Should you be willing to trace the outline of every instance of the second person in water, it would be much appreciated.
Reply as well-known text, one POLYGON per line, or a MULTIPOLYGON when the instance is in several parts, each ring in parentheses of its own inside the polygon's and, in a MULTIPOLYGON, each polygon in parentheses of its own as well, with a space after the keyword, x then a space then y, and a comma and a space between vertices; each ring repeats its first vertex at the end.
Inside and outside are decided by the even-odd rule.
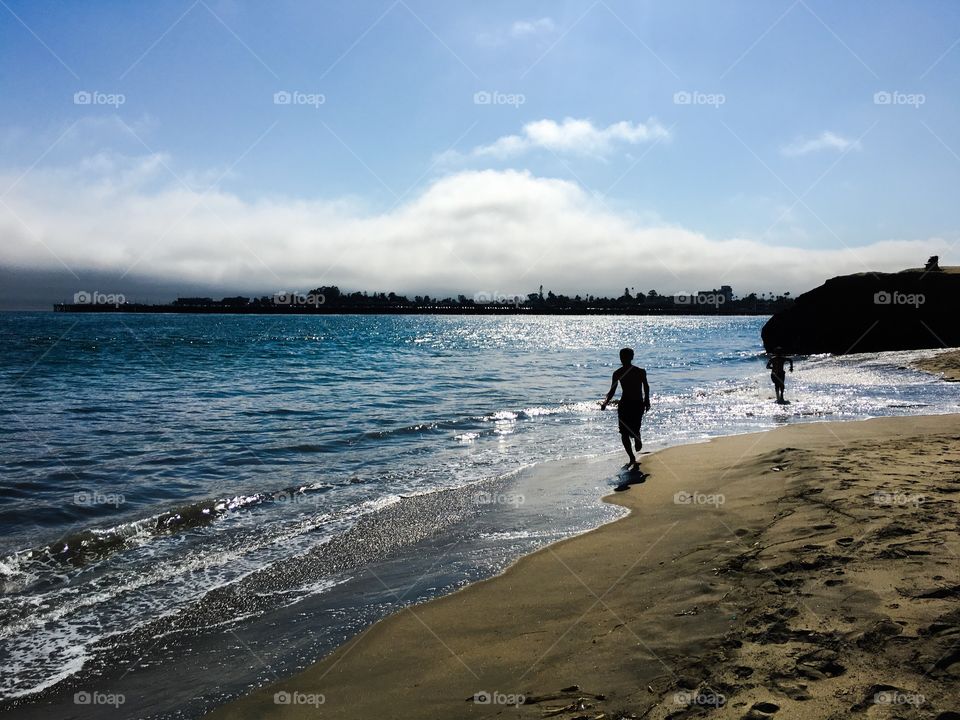
POLYGON ((784 398, 785 386, 785 365, 789 362, 789 369, 792 374, 794 369, 793 364, 793 359, 784 355, 782 348, 778 346, 769 360, 766 367, 771 370, 771 378, 775 388, 776 396, 776 402, 779 404, 788 404, 789 402, 784 398))

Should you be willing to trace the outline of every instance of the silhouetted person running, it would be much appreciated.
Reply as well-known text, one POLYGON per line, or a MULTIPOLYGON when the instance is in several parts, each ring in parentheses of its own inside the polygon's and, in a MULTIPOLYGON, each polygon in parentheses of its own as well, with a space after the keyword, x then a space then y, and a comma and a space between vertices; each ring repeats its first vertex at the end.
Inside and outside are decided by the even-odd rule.
POLYGON ((771 378, 774 384, 777 398, 777 403, 782 404, 786 403, 784 396, 785 384, 785 364, 789 363, 789 367, 791 374, 793 371, 793 359, 785 356, 781 347, 777 347, 774 351, 774 356, 770 358, 766 367, 771 370, 771 378))
POLYGON ((613 374, 611 387, 600 407, 604 411, 616 392, 618 383, 621 388, 621 396, 618 406, 618 424, 622 442, 630 460, 625 467, 640 467, 631 447, 631 439, 633 439, 637 454, 643 448, 640 433, 643 413, 650 409, 648 380, 645 369, 637 367, 632 364, 634 352, 631 348, 622 348, 619 354, 622 365, 613 374))

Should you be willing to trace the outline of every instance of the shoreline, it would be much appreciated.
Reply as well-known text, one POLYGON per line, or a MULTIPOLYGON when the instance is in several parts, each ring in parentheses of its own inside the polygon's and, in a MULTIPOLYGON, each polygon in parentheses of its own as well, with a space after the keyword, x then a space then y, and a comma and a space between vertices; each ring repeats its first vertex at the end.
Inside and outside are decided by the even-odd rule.
MULTIPOLYGON (((813 495, 840 493, 850 503, 853 485, 873 485, 873 506, 858 497, 856 509, 878 523, 890 514, 889 546, 922 531, 916 508, 896 506, 897 497, 910 497, 906 480, 879 483, 872 477, 813 486, 807 476, 824 456, 841 475, 856 473, 856 465, 837 452, 859 443, 869 466, 888 471, 892 461, 873 445, 899 444, 904 478, 915 468, 917 448, 960 432, 960 414, 872 419, 854 423, 808 423, 668 448, 643 457, 649 480, 603 499, 631 511, 625 517, 523 556, 499 575, 386 617, 305 670, 213 710, 207 717, 309 717, 319 709, 328 717, 476 717, 507 711, 515 717, 535 717, 568 704, 599 712, 647 713, 650 718, 693 709, 723 697, 720 717, 768 717, 761 708, 794 704, 790 716, 828 717, 830 700, 813 691, 815 680, 847 678, 830 691, 864 695, 863 667, 840 661, 841 649, 859 653, 863 643, 844 647, 843 636, 895 638, 904 630, 881 609, 882 586, 870 578, 850 593, 843 565, 870 562, 849 551, 864 544, 854 519, 829 503, 809 504, 813 495), (787 661, 785 647, 810 659, 758 683, 763 669, 751 666, 787 661), (862 620, 846 623, 837 616, 841 594, 860 598, 862 620), (464 700, 484 691, 494 700, 526 698, 527 704, 496 708, 464 700), (789 546, 790 561, 777 565, 763 553, 773 546, 789 546), (808 605, 829 601, 833 610, 828 627, 808 605), (794 525, 789 519, 799 511, 827 517, 794 525), (894 498, 890 507, 876 505, 877 492, 894 498), (276 692, 287 692, 293 704, 275 704, 276 692), (799 543, 803 540, 824 534, 827 544, 799 543), (783 517, 782 503, 797 505, 783 517), (804 492, 791 495, 786 490, 799 485, 804 492), (688 493, 689 501, 676 501, 679 492, 688 493), (734 664, 750 654, 751 664, 734 664), (691 701, 687 709, 676 697, 691 701)), ((948 568, 930 570, 931 561, 919 561, 927 585, 947 584, 941 603, 957 602, 945 578, 948 568)), ((888 546, 887 565, 918 564, 917 556, 888 546)), ((872 684, 918 695, 903 678, 878 679, 872 684)), ((937 623, 924 615, 910 621, 937 623)), ((936 691, 924 694, 934 703, 936 691)))

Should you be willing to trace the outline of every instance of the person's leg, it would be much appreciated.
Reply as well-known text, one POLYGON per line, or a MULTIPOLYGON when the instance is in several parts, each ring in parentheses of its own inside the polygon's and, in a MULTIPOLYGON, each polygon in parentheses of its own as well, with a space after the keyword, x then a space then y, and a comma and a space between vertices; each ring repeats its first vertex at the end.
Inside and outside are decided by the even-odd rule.
POLYGON ((625 412, 621 410, 618 415, 619 428, 624 437, 624 443, 629 444, 631 438, 636 446, 636 451, 639 452, 642 446, 640 438, 640 431, 642 420, 642 413, 638 413, 633 411, 625 412))
POLYGON ((630 435, 622 431, 620 435, 621 437, 622 443, 629 457, 630 464, 636 463, 636 459, 632 450, 630 440, 630 435))
POLYGON ((629 457, 630 465, 636 465, 636 458, 631 447, 631 440, 635 435, 635 429, 640 429, 631 411, 631 409, 621 404, 618 408, 618 428, 621 435, 621 441, 629 457))
POLYGON ((780 402, 783 400, 783 392, 784 388, 782 379, 774 372, 771 377, 774 384, 777 401, 780 402))

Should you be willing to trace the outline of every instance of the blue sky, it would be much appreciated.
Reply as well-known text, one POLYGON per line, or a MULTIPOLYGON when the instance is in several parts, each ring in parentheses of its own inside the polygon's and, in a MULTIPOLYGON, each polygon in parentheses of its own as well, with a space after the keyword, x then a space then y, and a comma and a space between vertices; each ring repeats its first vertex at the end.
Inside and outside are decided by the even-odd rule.
POLYGON ((960 225, 954 194, 960 178, 960 5, 954 2, 829 3, 812 0, 757 2, 342 2, 33 2, 3 0, 0 9, 0 166, 0 266, 67 271, 82 288, 84 272, 115 272, 118 284, 140 276, 250 290, 323 281, 386 289, 521 291, 545 279, 559 290, 612 291, 628 283, 674 291, 722 276, 745 290, 802 290, 840 272, 918 265, 933 250, 955 264, 960 225), (579 228, 602 228, 604 240, 574 233, 579 228), (616 260, 584 264, 592 249, 616 260), (291 104, 276 104, 277 92, 291 93, 291 104), (87 92, 93 101, 77 105, 74 94, 87 92))

